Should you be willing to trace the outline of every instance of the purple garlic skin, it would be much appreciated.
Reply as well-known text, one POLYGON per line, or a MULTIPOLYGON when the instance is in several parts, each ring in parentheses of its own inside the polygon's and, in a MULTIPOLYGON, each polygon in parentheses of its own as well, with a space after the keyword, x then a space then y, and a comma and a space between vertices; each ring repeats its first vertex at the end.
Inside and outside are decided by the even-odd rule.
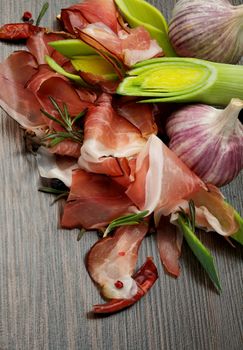
POLYGON ((198 104, 185 106, 172 114, 168 119, 166 129, 168 135, 170 139, 169 148, 176 153, 179 158, 206 183, 210 183, 219 187, 225 185, 233 180, 243 168, 243 126, 238 118, 240 110, 243 108, 243 101, 236 99, 232 99, 229 105, 223 110, 217 109, 207 105, 198 104))
POLYGON ((236 64, 240 60, 243 54, 243 5, 234 6, 230 4, 228 0, 179 0, 175 6, 172 15, 172 19, 169 25, 169 37, 176 53, 180 56, 187 57, 194 57, 216 62, 236 64))

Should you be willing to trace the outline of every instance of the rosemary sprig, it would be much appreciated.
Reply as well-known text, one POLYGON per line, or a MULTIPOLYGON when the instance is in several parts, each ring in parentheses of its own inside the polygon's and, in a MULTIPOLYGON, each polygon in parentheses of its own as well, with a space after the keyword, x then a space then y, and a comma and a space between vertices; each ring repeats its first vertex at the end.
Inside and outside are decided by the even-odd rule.
POLYGON ((49 3, 47 1, 42 7, 42 8, 37 18, 36 22, 36 26, 39 26, 41 20, 44 16, 49 7, 49 3))
POLYGON ((69 195, 69 191, 60 190, 50 187, 41 187, 37 189, 39 190, 38 191, 45 193, 53 194, 57 196, 53 202, 52 201, 52 205, 58 201, 59 200, 63 198, 65 198, 69 195))
POLYGON ((79 232, 77 238, 78 243, 82 238, 86 232, 86 231, 83 227, 79 232))
POLYGON ((49 98, 54 108, 58 113, 60 119, 50 114, 46 110, 41 109, 41 111, 44 115, 58 124, 65 130, 63 131, 55 131, 57 130, 49 131, 42 139, 43 142, 49 141, 48 145, 52 148, 61 142, 68 139, 78 143, 82 144, 83 140, 83 131, 80 129, 76 129, 75 124, 86 114, 86 110, 81 111, 78 115, 73 118, 70 115, 67 108, 67 104, 63 103, 62 110, 53 97, 49 96, 49 98))
POLYGON ((144 218, 149 212, 148 210, 144 211, 143 211, 136 214, 130 214, 123 216, 120 217, 112 221, 107 227, 103 235, 103 237, 105 237, 112 231, 116 228, 122 226, 130 225, 134 225, 138 224, 142 222, 144 218))

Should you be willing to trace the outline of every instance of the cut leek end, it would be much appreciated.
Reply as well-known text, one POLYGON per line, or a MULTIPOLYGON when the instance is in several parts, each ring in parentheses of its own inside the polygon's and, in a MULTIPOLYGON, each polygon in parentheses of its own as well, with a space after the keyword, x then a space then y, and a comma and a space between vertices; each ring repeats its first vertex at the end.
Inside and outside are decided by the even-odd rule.
POLYGON ((239 224, 239 228, 237 232, 229 237, 233 238, 236 241, 242 245, 243 245, 243 219, 237 211, 235 211, 235 219, 238 224, 239 224))
POLYGON ((118 88, 117 93, 124 95, 131 95, 147 97, 151 99, 160 99, 160 101, 168 102, 170 101, 187 102, 194 95, 203 90, 213 83, 216 73, 214 68, 196 60, 172 58, 161 58, 159 59, 152 59, 147 65, 144 61, 134 66, 134 69, 127 73, 129 76, 122 81, 118 88))
POLYGON ((95 50, 85 43, 78 39, 65 39, 67 40, 62 40, 50 42, 48 44, 53 48, 66 57, 71 58, 75 56, 93 55, 97 52, 95 50))
POLYGON ((51 68, 56 72, 68 78, 78 84, 83 86, 87 86, 87 85, 82 78, 78 75, 72 74, 66 71, 49 56, 47 55, 45 55, 45 60, 46 62, 49 66, 51 68))
POLYGON ((213 284, 218 292, 221 292, 222 290, 217 270, 215 266, 213 257, 209 251, 202 243, 197 237, 182 217, 180 214, 177 222, 182 231, 188 245, 207 273, 213 284))
POLYGON ((118 88, 117 93, 124 95, 129 95, 146 97, 147 99, 141 102, 193 102, 224 106, 228 104, 232 98, 238 98, 243 99, 243 66, 220 64, 193 58, 169 57, 162 58, 157 58, 141 62, 135 65, 132 70, 127 73, 128 76, 122 81, 118 88))

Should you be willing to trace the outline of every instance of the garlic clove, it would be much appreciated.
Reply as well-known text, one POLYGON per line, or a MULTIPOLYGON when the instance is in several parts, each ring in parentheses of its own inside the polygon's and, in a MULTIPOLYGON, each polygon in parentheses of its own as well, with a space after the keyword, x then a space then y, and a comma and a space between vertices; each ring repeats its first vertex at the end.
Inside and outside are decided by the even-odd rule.
POLYGON ((231 63, 236 63, 240 60, 243 53, 243 28, 242 24, 243 18, 243 5, 234 6, 230 4, 228 0, 194 0, 190 1, 186 0, 181 0, 176 3, 172 16, 172 19, 169 25, 169 37, 176 52, 179 56, 200 58, 216 62, 231 63))
POLYGON ((170 140, 169 146, 190 168, 193 171, 206 183, 211 183, 219 187, 231 182, 239 173, 243 167, 243 126, 238 118, 240 111, 243 107, 243 101, 236 99, 232 99, 229 105, 223 110, 217 109, 207 105, 198 104, 185 106, 172 114, 167 121, 166 130, 170 140))

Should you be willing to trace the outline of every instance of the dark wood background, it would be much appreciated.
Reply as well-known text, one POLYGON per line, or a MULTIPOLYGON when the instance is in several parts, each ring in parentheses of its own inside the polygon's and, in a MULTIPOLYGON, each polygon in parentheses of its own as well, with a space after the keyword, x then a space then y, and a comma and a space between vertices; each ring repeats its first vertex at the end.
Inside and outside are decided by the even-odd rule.
MULTIPOLYGON (((212 251, 219 269, 223 290, 222 295, 217 294, 203 271, 186 245, 183 248, 183 255, 181 261, 182 273, 178 281, 165 274, 160 264, 153 237, 145 238, 140 253, 140 263, 144 261, 146 256, 152 255, 159 269, 159 279, 148 295, 133 307, 113 316, 98 318, 89 313, 94 303, 102 302, 99 294, 89 277, 84 266, 84 255, 98 238, 94 233, 86 234, 80 242, 76 242, 77 230, 69 231, 58 229, 59 205, 50 206, 53 197, 37 192, 38 176, 34 158, 26 155, 23 139, 23 131, 1 110, 0 127, 0 308, 0 350, 73 349, 158 350, 168 349, 233 350, 243 349, 243 272, 242 265, 243 249, 238 246, 234 249, 218 235, 210 233, 200 235, 202 239, 212 251)), ((22 0, 1 0, 1 23, 18 21, 24 10, 30 10, 36 17, 43 2, 22 0)), ((242 214, 242 190, 243 176, 222 190, 228 198, 242 214)), ((50 9, 43 22, 51 27, 61 7, 65 7, 76 1, 52 0, 50 9)), ((162 1, 151 1, 160 8, 168 19, 175 1, 168 0, 162 1)), ((2 60, 18 46, 0 43, 0 55, 2 60)))

